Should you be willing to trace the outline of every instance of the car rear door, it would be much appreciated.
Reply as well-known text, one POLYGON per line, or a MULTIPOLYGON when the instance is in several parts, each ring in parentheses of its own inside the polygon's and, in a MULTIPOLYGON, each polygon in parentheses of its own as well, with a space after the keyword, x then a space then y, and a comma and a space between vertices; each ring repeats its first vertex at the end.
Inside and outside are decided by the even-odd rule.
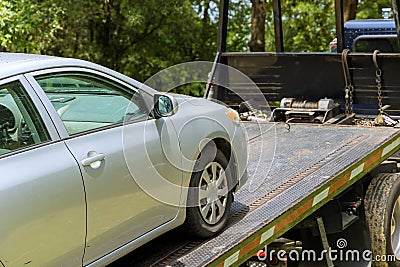
POLYGON ((0 266, 82 266, 86 231, 86 209, 83 182, 77 163, 65 145, 60 139, 44 107, 23 76, 0 80, 0 215, 0 266))
MULTIPOLYGON (((55 123, 64 137, 66 144, 78 162, 84 178, 88 209, 88 230, 84 264, 88 264, 141 236, 176 218, 179 206, 182 177, 182 171, 166 160, 161 143, 161 132, 168 141, 171 136, 177 138, 173 127, 162 127, 165 123, 161 120, 149 119, 149 112, 139 91, 116 79, 96 71, 77 68, 65 68, 57 70, 35 73, 28 77, 31 83, 41 87, 49 104, 54 106, 53 115, 55 123), (173 187, 159 183, 160 177, 165 177, 178 186, 173 187), (161 194, 167 199, 159 199, 146 189, 161 194)), ((178 155, 179 146, 171 146, 177 152, 172 154, 178 155)))

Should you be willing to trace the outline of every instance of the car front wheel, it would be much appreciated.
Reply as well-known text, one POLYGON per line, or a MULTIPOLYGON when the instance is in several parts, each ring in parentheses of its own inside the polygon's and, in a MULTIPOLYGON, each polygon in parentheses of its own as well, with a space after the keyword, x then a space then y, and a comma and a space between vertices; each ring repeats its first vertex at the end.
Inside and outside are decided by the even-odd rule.
POLYGON ((228 165, 228 161, 223 153, 219 150, 213 153, 208 152, 207 149, 201 153, 207 155, 199 159, 195 170, 199 170, 192 174, 188 198, 189 207, 187 207, 187 212, 185 226, 188 232, 194 236, 200 238, 208 238, 220 232, 225 227, 230 210, 231 204, 233 200, 232 187, 232 174, 228 165))

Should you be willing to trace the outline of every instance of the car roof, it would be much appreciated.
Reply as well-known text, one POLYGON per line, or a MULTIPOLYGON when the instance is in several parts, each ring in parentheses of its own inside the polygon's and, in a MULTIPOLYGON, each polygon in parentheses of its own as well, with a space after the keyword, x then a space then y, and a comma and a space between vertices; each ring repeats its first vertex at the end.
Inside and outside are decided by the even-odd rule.
POLYGON ((99 71, 123 80, 136 87, 144 89, 149 93, 152 94, 158 92, 153 89, 148 87, 133 79, 122 74, 97 64, 82 60, 70 58, 66 58, 44 55, 33 54, 15 53, 0 52, 0 79, 2 79, 30 72, 46 69, 65 67, 82 67, 99 71))
POLYGON ((13 53, 2 52, 0 54, 0 60, 1 64, 6 63, 12 63, 22 61, 38 60, 53 59, 57 57, 34 54, 13 53))
POLYGON ((366 19, 364 20, 353 20, 347 21, 344 25, 345 29, 393 29, 395 32, 395 23, 393 19, 366 19))
MULTIPOLYGON (((66 61, 78 61, 75 60, 57 57, 51 56, 31 54, 15 53, 8 53, 2 52, 0 55, 0 77, 3 78, 10 76, 33 71, 47 68, 65 66, 66 61)), ((77 65, 81 65, 77 62, 73 62, 77 65)))

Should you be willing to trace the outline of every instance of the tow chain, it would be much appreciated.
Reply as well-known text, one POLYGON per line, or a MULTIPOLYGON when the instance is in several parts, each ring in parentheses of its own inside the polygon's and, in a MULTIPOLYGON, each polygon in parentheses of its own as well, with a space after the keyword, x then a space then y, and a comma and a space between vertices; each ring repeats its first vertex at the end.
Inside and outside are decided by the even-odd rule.
POLYGON ((378 97, 378 101, 379 113, 376 119, 375 118, 375 123, 378 125, 385 125, 385 122, 383 116, 384 115, 382 101, 382 82, 381 75, 382 77, 382 72, 377 61, 377 56, 380 52, 379 50, 375 50, 373 53, 373 62, 376 69, 376 73, 375 71, 376 77, 377 93, 378 97))
POLYGON ((377 56, 380 52, 379 50, 375 50, 373 53, 373 63, 375 67, 376 71, 375 70, 377 92, 377 96, 378 102, 379 112, 377 116, 374 120, 368 119, 357 119, 354 121, 356 125, 369 126, 367 127, 380 126, 395 126, 398 122, 390 117, 389 115, 384 112, 382 101, 382 71, 379 65, 377 60, 377 56))
POLYGON ((351 78, 348 63, 348 55, 350 51, 349 49, 344 49, 342 53, 342 65, 344 74, 345 84, 345 114, 348 116, 353 113, 353 96, 354 88, 351 82, 351 78))
POLYGON ((380 52, 379 50, 375 50, 373 53, 373 62, 375 66, 376 70, 376 79, 377 89, 378 101, 379 113, 377 117, 374 122, 376 125, 383 126, 393 126, 397 124, 398 122, 390 117, 389 115, 385 113, 383 109, 382 98, 382 71, 379 65, 377 60, 377 56, 380 52))

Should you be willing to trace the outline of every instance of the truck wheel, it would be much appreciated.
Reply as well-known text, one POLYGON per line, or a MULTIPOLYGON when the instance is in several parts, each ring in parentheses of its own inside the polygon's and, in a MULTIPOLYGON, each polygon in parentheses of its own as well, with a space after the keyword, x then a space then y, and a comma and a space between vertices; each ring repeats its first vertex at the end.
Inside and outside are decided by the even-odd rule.
POLYGON ((373 259, 378 260, 386 259, 385 262, 379 261, 373 262, 374 266, 400 266, 400 175, 393 173, 382 173, 375 176, 371 182, 366 193, 364 205, 365 209, 366 222, 371 240, 372 253, 373 259), (393 254, 397 258, 393 259, 393 254))
MULTIPOLYGON (((216 155, 208 159, 198 160, 196 168, 197 171, 192 174, 188 196, 188 204, 185 225, 184 225, 188 232, 195 237, 200 238, 208 238, 220 232, 225 227, 233 198, 232 188, 231 184, 232 178, 230 169, 228 167, 228 162, 225 156, 220 150, 216 150, 216 153, 208 153, 216 155)), ((207 150, 201 154, 207 153, 207 150)))

